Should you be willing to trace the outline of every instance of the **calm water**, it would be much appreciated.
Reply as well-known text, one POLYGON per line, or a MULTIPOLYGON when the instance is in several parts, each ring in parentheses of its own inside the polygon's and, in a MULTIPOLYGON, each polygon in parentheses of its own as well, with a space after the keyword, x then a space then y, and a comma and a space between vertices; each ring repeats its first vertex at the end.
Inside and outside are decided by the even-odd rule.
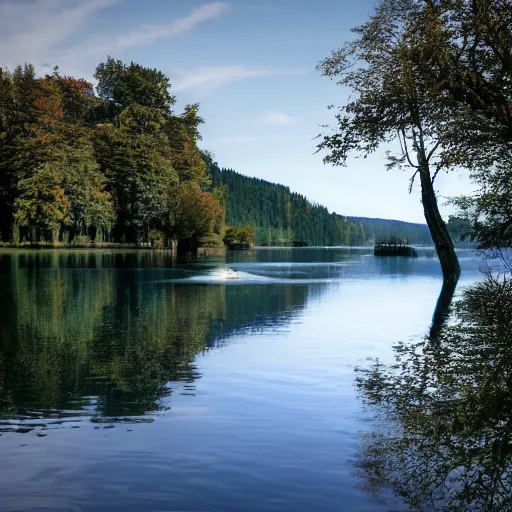
MULTIPOLYGON (((401 508, 392 498, 377 503, 361 489, 353 466, 362 434, 372 428, 373 418, 362 410, 354 385, 354 368, 370 357, 392 359, 392 344, 421 336, 427 332, 441 283, 440 266, 431 251, 422 251, 418 259, 374 258, 368 250, 318 249, 265 249, 229 254, 226 264, 239 272, 239 280, 224 280, 220 269, 226 266, 225 260, 204 260, 177 265, 161 252, 0 252, 0 510, 153 511, 381 511, 401 508)), ((460 252, 463 273, 459 288, 481 279, 483 264, 470 252, 460 252)))

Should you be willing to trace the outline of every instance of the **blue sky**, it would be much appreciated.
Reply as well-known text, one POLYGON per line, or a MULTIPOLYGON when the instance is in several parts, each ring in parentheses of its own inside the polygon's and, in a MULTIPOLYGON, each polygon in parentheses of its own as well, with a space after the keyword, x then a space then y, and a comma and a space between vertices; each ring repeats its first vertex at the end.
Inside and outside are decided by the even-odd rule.
MULTIPOLYGON (((424 223, 418 185, 408 194, 409 172, 385 171, 385 148, 366 159, 351 158, 346 168, 326 166, 315 152, 315 137, 321 130, 319 125, 333 123, 333 112, 326 109, 327 104, 342 104, 348 94, 315 70, 316 64, 351 36, 350 27, 363 23, 372 9, 373 1, 313 0, 232 0, 227 2, 186 0, 0 0, 0 65, 11 69, 17 64, 31 61, 42 74, 57 65, 62 73, 91 79, 95 68, 109 54, 116 58, 158 68, 170 77, 179 110, 187 103, 199 102, 204 120, 202 147, 212 151, 220 166, 232 168, 242 173, 281 183, 340 214, 388 218, 424 223)), ((440 196, 451 196, 469 192, 472 186, 464 172, 455 172, 435 179, 440 196)))

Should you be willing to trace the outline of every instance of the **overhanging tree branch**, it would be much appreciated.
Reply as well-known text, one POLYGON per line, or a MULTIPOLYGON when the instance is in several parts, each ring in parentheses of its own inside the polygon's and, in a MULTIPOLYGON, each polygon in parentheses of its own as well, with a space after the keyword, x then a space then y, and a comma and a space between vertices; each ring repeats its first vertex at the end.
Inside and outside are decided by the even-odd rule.
POLYGON ((398 130, 398 137, 400 142, 402 153, 405 154, 405 155, 410 166, 414 168, 419 168, 419 166, 412 163, 411 159, 410 158, 408 150, 406 137, 405 132, 405 130, 402 125, 398 130), (400 135, 401 132, 404 140, 403 141, 403 145, 400 135))

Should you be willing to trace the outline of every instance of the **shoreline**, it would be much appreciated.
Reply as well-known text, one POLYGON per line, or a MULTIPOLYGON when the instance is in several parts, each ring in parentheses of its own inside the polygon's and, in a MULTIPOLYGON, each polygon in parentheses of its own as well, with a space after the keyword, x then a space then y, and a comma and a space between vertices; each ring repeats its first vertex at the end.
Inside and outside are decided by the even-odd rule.
MULTIPOLYGON (((92 250, 96 251, 103 250, 124 250, 138 252, 158 252, 169 253, 176 256, 178 253, 177 249, 169 247, 163 248, 154 247, 150 245, 142 244, 106 243, 92 243, 72 244, 30 243, 18 244, 0 243, 0 251, 41 251, 46 252, 71 251, 83 251, 92 250)), ((196 253, 198 256, 219 255, 223 254, 228 250, 224 247, 198 247, 196 253)))
MULTIPOLYGON (((58 251, 63 250, 67 251, 82 250, 122 250, 145 251, 166 252, 177 254, 177 249, 169 247, 161 248, 143 244, 112 243, 108 242, 98 243, 67 244, 37 243, 10 244, 6 242, 0 242, 0 251, 5 250, 15 250, 58 251)), ((197 248, 197 252, 200 256, 206 253, 219 254, 227 252, 246 252, 263 249, 267 250, 290 249, 350 249, 373 250, 375 246, 371 245, 361 246, 362 245, 348 246, 307 246, 303 247, 287 246, 255 246, 245 249, 230 249, 227 247, 201 247, 197 248)), ((413 245, 412 247, 422 250, 435 250, 434 246, 413 245)), ((476 247, 462 247, 454 246, 458 250, 476 250, 476 247)))

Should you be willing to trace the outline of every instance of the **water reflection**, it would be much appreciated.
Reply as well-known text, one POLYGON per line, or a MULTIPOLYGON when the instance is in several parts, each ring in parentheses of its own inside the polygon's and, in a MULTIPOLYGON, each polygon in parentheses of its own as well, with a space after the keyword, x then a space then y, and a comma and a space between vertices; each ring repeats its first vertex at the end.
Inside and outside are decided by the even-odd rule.
POLYGON ((321 293, 323 287, 299 285, 234 286, 172 283, 193 271, 186 265, 175 265, 163 253, 43 252, 39 253, 14 253, 0 255, 0 285, 3 292, 0 296, 0 431, 24 432, 36 427, 41 430, 64 423, 68 425, 86 419, 98 423, 152 421, 155 414, 171 406, 173 393, 194 394, 194 381, 201 377, 193 363, 197 354, 228 342, 230 337, 238 332, 281 328, 304 308, 311 294, 321 293))
POLYGON ((373 433, 364 435, 358 459, 358 470, 366 489, 377 497, 387 489, 402 497, 410 510, 504 511, 512 509, 511 477, 512 468, 512 284, 508 281, 489 279, 462 294, 462 300, 454 305, 454 321, 440 328, 434 343, 428 338, 419 343, 399 344, 396 348, 397 363, 389 368, 377 361, 368 369, 360 370, 358 385, 365 403, 378 409, 379 415, 378 426, 373 433))

